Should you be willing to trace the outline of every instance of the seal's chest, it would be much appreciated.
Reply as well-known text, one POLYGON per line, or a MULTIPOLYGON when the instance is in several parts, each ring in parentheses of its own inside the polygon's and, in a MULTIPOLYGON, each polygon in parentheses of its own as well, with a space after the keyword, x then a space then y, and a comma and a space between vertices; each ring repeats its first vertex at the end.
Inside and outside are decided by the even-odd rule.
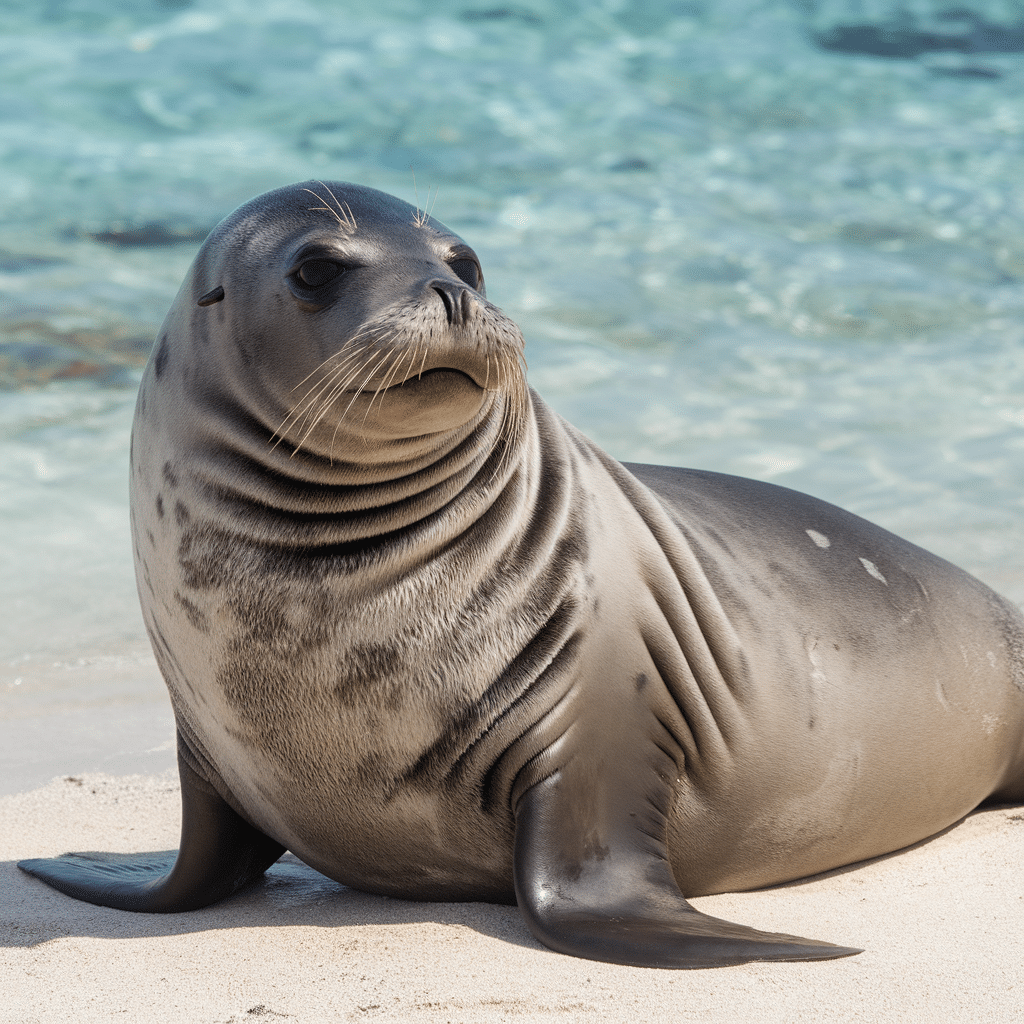
MULTIPOLYGON (((511 866, 513 823, 507 800, 489 805, 482 799, 489 763, 469 758, 457 765, 465 748, 458 724, 439 709, 406 700, 401 705, 325 704, 317 714, 309 703, 298 702, 256 741, 231 754, 232 763, 247 766, 231 786, 236 793, 244 789, 246 814, 263 830, 274 835, 306 863, 339 882, 366 891, 407 898, 510 901, 513 897, 511 866)), ((249 713, 249 729, 263 729, 258 714, 249 713)))

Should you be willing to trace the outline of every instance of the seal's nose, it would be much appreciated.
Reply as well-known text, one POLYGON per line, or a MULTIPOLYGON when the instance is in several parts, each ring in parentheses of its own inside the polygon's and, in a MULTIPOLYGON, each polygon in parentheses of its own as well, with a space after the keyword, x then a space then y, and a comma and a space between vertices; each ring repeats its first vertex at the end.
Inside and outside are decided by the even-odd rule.
POLYGON ((473 302, 472 290, 466 286, 458 283, 440 279, 435 279, 428 284, 440 297, 445 308, 448 324, 454 326, 461 326, 467 324, 470 318, 473 302))

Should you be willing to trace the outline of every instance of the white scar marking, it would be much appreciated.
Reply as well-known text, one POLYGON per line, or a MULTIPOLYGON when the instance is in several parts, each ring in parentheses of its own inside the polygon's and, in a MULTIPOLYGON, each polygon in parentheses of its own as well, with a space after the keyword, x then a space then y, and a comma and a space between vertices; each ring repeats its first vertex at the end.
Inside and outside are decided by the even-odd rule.
POLYGON ((995 654, 992 651, 987 652, 987 657, 990 664, 994 669, 996 667, 997 661, 995 654))
POLYGON ((874 563, 862 557, 859 560, 867 572, 873 577, 887 585, 887 580, 874 563))
POLYGON ((1000 716, 988 714, 982 717, 981 722, 982 728, 986 735, 991 735, 1001 724, 1000 716))
POLYGON ((820 688, 828 683, 827 677, 823 671, 819 656, 816 654, 817 640, 813 640, 808 643, 806 647, 807 654, 812 668, 810 676, 813 683, 820 688))
POLYGON ((820 548, 826 548, 830 547, 830 541, 828 537, 812 529, 806 529, 805 532, 816 545, 820 548))

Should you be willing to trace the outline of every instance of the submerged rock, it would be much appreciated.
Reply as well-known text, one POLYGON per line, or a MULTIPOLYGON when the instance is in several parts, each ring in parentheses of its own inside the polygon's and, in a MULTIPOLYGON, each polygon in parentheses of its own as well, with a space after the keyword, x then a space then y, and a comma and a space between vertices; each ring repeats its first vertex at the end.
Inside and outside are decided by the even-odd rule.
MULTIPOLYGON (((814 4, 810 15, 811 35, 817 45, 825 50, 897 59, 912 59, 928 53, 1024 53, 1024 6, 1017 4, 995 4, 978 0, 965 4, 953 5, 936 0, 927 0, 911 9, 901 3, 862 4, 853 0, 823 0, 814 4)), ((1001 73, 990 68, 939 68, 936 73, 953 77, 974 78, 999 78, 1001 73)))

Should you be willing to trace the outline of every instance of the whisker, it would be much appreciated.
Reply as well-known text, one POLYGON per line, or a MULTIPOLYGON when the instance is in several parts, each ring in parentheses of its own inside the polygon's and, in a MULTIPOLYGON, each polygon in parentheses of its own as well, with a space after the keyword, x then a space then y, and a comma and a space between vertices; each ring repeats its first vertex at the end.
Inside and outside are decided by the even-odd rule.
POLYGON ((330 452, 330 458, 333 465, 333 452, 337 434, 340 428, 355 402, 363 392, 366 385, 380 367, 386 360, 392 350, 376 364, 364 378, 362 383, 354 392, 353 397, 342 413, 339 419, 332 436, 330 452))
POLYGON ((299 440, 300 447, 321 422, 339 395, 344 394, 348 385, 365 368, 366 360, 348 371, 347 375, 337 374, 332 380, 329 388, 318 397, 315 415, 313 415, 313 404, 310 405, 308 412, 311 417, 308 428, 299 440))
MULTIPOLYGON (((319 409, 313 423, 303 436, 303 441, 315 427, 339 392, 343 391, 372 357, 368 353, 353 349, 317 384, 313 386, 299 402, 288 419, 294 418, 293 427, 312 414, 319 404, 319 409), (337 384, 338 379, 355 360, 362 360, 361 365, 356 365, 340 384, 337 384)), ((351 347, 371 330, 371 324, 362 328, 347 342, 345 347, 351 347)), ((395 330, 382 340, 383 344, 395 335, 395 330)), ((340 352, 321 363, 321 367, 341 353, 340 352)), ((289 424, 287 418, 282 427, 289 424)))
MULTIPOLYGON (((418 351, 418 345, 411 347, 409 354, 408 366, 399 384, 399 387, 407 381, 412 374, 412 367, 415 361, 415 357, 418 351)), ((396 368, 401 365, 401 359, 396 362, 396 368)))
MULTIPOLYGON (((373 402, 377 399, 378 395, 381 395, 386 388, 387 374, 382 374, 382 380, 372 395, 367 407, 364 417, 363 423, 365 423, 372 408, 373 402)), ((392 346, 385 355, 378 366, 383 364, 392 354, 397 346, 392 346)))
MULTIPOLYGON (((296 426, 309 415, 319 399, 344 370, 347 364, 358 357, 359 353, 351 352, 346 354, 339 364, 331 368, 318 383, 312 386, 298 402, 270 438, 278 437, 275 447, 284 439, 284 432, 296 426)), ((303 380, 308 380, 311 376, 342 353, 339 352, 325 360, 321 365, 303 380)))
POLYGON ((355 219, 347 202, 340 202, 326 183, 319 181, 334 201, 339 210, 344 215, 346 224, 350 232, 355 232, 357 228, 355 219))
POLYGON ((303 400, 314 396, 319 389, 323 389, 325 383, 336 377, 338 373, 344 369, 346 365, 361 357, 362 353, 357 351, 353 351, 346 354, 344 358, 329 370, 317 384, 312 385, 303 397, 303 400))
MULTIPOLYGON (((329 388, 322 389, 319 399, 319 407, 316 415, 302 439, 303 442, 322 420, 340 394, 345 393, 349 386, 361 373, 373 358, 372 352, 360 353, 361 361, 353 367, 349 371, 340 382, 341 370, 331 379, 329 388)), ((333 445, 337 432, 351 404, 350 403, 335 429, 335 433, 332 437, 332 462, 333 460, 333 445)), ((380 343, 385 343, 396 335, 393 330, 389 335, 382 339, 380 343)), ((353 401, 357 398, 360 390, 356 390, 353 401)), ((375 372, 371 370, 369 377, 375 372)))
POLYGON ((500 353, 497 363, 498 375, 498 386, 504 397, 504 405, 498 432, 503 441, 503 449, 491 478, 491 483, 501 477, 510 466, 523 437, 528 396, 524 375, 521 369, 523 361, 521 356, 517 358, 510 353, 500 353))
MULTIPOLYGON (((367 416, 372 406, 373 402, 379 392, 380 396, 380 401, 379 410, 383 408, 384 398, 390 388, 397 377, 401 367, 402 361, 401 354, 395 359, 390 372, 386 377, 383 385, 374 396, 369 405, 367 411, 367 416)), ((412 358, 410 358, 409 363, 410 369, 412 364, 412 358)))
MULTIPOLYGON (((363 379, 361 384, 354 389, 352 399, 342 414, 336 427, 335 434, 340 427, 355 401, 360 397, 369 381, 384 363, 390 355, 394 348, 393 346, 370 370, 363 379)), ((352 374, 346 384, 346 388, 350 381, 355 379, 356 374, 352 374)), ((364 367, 369 364, 373 357, 369 357, 364 364, 364 367)))
POLYGON ((312 417, 317 409, 322 407, 325 402, 329 404, 332 396, 338 385, 338 381, 350 372, 358 372, 363 358, 358 353, 353 353, 352 357, 331 370, 306 396, 306 403, 292 425, 297 426, 308 417, 312 417))
POLYGON ((413 179, 414 189, 414 193, 416 201, 416 214, 414 220, 414 225, 417 227, 422 227, 424 222, 421 214, 418 195, 418 188, 414 169, 410 164, 410 169, 413 179))
POLYGON ((433 206, 436 201, 439 190, 439 186, 434 189, 433 201, 430 194, 431 190, 429 185, 427 189, 427 202, 421 211, 419 202, 418 189, 414 167, 410 166, 410 171, 413 177, 414 191, 416 202, 416 213, 413 222, 416 227, 421 228, 425 226, 430 217, 433 206))
POLYGON ((303 190, 313 195, 324 205, 320 207, 307 208, 311 211, 319 211, 328 212, 332 214, 341 226, 347 229, 347 225, 340 215, 332 208, 328 205, 328 201, 312 190, 305 187, 303 190))
POLYGON ((328 364, 333 359, 337 358, 344 350, 348 346, 348 342, 341 350, 329 356, 324 360, 292 388, 291 391, 295 391, 307 381, 316 373, 328 364))
POLYGON ((322 181, 317 182, 323 187, 334 202, 337 209, 331 207, 330 202, 313 190, 306 188, 302 189, 316 197, 325 206, 308 209, 331 213, 346 233, 354 233, 358 227, 349 205, 345 202, 339 201, 330 188, 322 181))

